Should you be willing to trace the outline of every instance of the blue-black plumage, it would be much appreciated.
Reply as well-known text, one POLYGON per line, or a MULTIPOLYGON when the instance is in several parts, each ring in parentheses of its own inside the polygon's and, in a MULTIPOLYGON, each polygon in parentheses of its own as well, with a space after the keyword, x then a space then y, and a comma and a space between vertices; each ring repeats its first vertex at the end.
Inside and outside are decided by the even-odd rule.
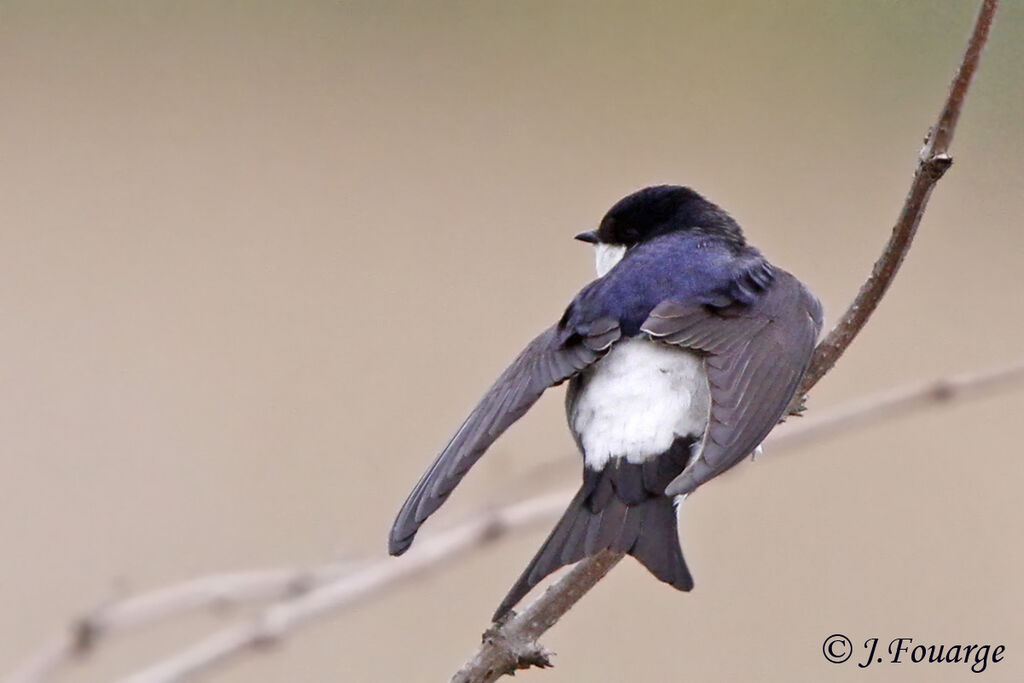
POLYGON ((783 416, 808 365, 821 324, 820 303, 794 276, 769 264, 758 251, 746 243, 739 225, 724 211, 687 187, 657 185, 629 195, 610 208, 597 229, 576 237, 594 245, 599 276, 574 298, 559 321, 534 340, 496 381, 414 489, 398 514, 390 535, 389 552, 401 555, 411 544, 420 525, 433 513, 492 442, 533 405, 546 388, 569 380, 566 416, 584 460, 583 485, 557 526, 494 615, 500 618, 548 573, 607 548, 632 554, 659 579, 685 591, 694 585, 680 550, 673 502, 748 456, 783 416))

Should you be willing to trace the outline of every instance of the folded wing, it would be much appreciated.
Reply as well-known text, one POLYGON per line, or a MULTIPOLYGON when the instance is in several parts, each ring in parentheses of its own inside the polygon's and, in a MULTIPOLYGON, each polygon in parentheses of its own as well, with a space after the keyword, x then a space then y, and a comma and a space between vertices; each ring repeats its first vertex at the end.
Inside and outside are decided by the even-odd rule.
POLYGON ((654 338, 706 354, 706 367, 712 402, 707 438, 701 454, 665 489, 668 496, 687 493, 736 464, 754 450, 783 416, 808 366, 821 325, 820 303, 789 273, 777 269, 773 284, 751 305, 731 305, 718 308, 704 305, 663 302, 652 311, 642 329, 654 338))

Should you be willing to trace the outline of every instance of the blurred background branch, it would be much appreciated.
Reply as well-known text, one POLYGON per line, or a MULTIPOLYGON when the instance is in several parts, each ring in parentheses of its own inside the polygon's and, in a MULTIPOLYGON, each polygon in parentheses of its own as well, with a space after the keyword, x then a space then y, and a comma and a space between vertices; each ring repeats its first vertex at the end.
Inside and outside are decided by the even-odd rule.
MULTIPOLYGON (((112 601, 82 616, 4 680, 8 683, 43 683, 52 680, 63 668, 92 656, 112 635, 133 631, 198 610, 222 610, 252 603, 277 602, 255 618, 243 617, 240 624, 225 628, 184 651, 126 679, 135 683, 153 683, 185 680, 265 644, 282 639, 315 618, 338 617, 352 607, 412 580, 423 578, 442 564, 483 548, 506 535, 526 531, 557 518, 574 491, 567 489, 489 510, 481 510, 471 521, 422 539, 400 563, 391 558, 333 563, 307 569, 266 569, 210 575, 112 601)), ((971 400, 1024 385, 1024 360, 992 371, 959 374, 866 397, 782 425, 763 444, 769 458, 854 430, 957 401, 971 400)), ((615 553, 607 553, 591 564, 569 572, 549 590, 558 600, 536 601, 507 632, 492 628, 483 638, 498 645, 483 649, 455 676, 458 681, 476 680, 487 672, 540 665, 544 651, 533 641, 550 626, 567 599, 589 589, 619 560, 615 553)))

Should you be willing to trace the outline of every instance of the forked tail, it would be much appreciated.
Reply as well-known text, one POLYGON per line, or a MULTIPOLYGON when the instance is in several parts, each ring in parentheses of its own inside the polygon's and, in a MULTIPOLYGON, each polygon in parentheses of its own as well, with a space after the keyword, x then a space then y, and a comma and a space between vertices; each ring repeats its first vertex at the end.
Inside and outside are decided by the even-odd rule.
POLYGON ((555 570, 609 548, 632 555, 659 579, 685 592, 693 588, 693 581, 683 557, 677 533, 677 519, 672 498, 646 491, 643 486, 633 486, 635 478, 640 475, 640 466, 623 463, 620 467, 611 466, 600 472, 585 470, 584 483, 543 545, 496 611, 493 619, 501 618, 536 585, 555 570))

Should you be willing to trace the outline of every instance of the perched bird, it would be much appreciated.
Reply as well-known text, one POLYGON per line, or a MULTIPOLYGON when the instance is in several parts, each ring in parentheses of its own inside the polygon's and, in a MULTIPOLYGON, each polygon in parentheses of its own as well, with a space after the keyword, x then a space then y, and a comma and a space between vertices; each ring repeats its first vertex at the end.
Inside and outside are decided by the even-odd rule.
POLYGON ((569 380, 566 402, 568 423, 583 457, 583 484, 557 525, 494 614, 497 621, 549 573, 607 548, 631 554, 661 581, 687 592, 694 585, 679 544, 675 504, 685 495, 750 455, 783 416, 809 363, 822 322, 820 302, 792 275, 772 265, 745 241, 739 224, 724 211, 688 187, 654 185, 625 197, 610 209, 597 228, 576 237, 595 246, 598 278, 582 289, 555 324, 531 342, 495 382, 413 490, 398 515, 390 534, 389 553, 399 556, 409 548, 419 527, 444 501, 485 450, 536 402, 545 389, 569 380))

